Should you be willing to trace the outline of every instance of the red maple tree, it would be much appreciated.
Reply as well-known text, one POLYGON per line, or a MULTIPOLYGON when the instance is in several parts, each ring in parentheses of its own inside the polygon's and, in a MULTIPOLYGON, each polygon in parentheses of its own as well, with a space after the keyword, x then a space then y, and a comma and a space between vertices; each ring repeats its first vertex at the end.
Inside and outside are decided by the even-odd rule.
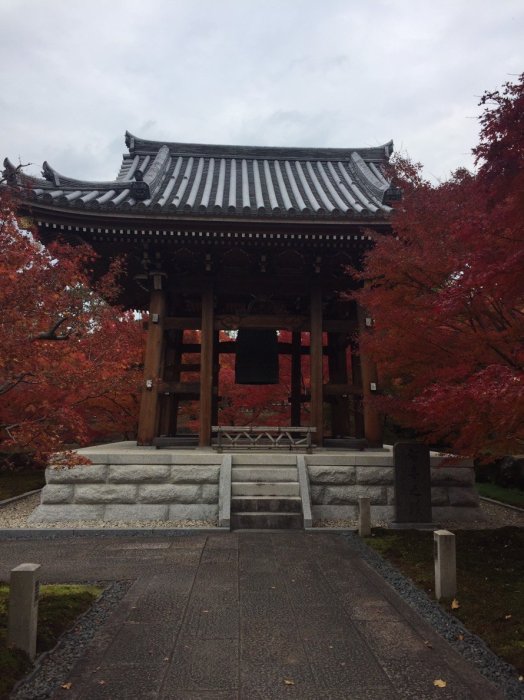
POLYGON ((366 258, 363 272, 356 273, 367 285, 355 295, 374 319, 374 327, 362 340, 363 349, 371 354, 378 364, 384 394, 378 401, 397 423, 422 431, 428 441, 446 443, 459 453, 486 457, 522 451, 524 437, 524 74, 516 84, 506 84, 502 92, 485 93, 480 104, 484 105, 479 146, 474 151, 479 167, 477 175, 460 169, 447 181, 434 186, 422 178, 420 166, 398 157, 394 163, 394 174, 403 190, 403 199, 393 215, 393 236, 380 237, 366 258))
POLYGON ((86 245, 72 246, 57 241, 44 248, 27 222, 17 220, 13 201, 4 190, 0 195, 0 309, 0 448, 3 452, 28 451, 42 464, 50 453, 63 448, 64 443, 87 443, 108 434, 131 432, 136 424, 136 402, 141 356, 141 326, 132 315, 110 305, 117 292, 116 280, 122 269, 121 261, 115 261, 106 275, 95 284, 91 280, 91 270, 94 258, 94 252, 86 245))

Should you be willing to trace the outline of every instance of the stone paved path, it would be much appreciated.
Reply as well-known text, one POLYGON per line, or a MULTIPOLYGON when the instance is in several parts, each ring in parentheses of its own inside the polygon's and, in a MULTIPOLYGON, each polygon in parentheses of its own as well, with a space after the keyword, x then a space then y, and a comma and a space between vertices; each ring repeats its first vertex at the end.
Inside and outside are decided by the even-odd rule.
POLYGON ((42 563, 42 581, 64 581, 125 578, 134 580, 132 587, 70 675, 71 690, 58 690, 54 697, 72 700, 157 700, 267 700, 287 698, 306 700, 378 700, 439 698, 449 700, 495 700, 503 696, 440 638, 409 606, 337 536, 328 534, 240 532, 208 535, 200 533, 188 537, 120 538, 80 538, 0 542, 0 578, 6 580, 10 569, 25 560, 42 563), (446 688, 435 688, 434 679, 446 680, 446 688))

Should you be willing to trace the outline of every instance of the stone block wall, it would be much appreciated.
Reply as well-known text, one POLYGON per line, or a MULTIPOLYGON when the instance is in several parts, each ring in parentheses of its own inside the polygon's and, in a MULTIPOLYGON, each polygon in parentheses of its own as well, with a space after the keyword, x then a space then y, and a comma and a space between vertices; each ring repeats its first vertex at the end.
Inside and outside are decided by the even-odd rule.
MULTIPOLYGON (((196 458, 191 464, 191 457, 186 456, 187 463, 183 463, 180 455, 176 455, 176 464, 171 464, 172 454, 157 452, 155 461, 160 463, 122 463, 122 455, 97 456, 97 463, 68 469, 47 469, 46 474, 46 485, 42 490, 41 504, 30 517, 33 522, 51 522, 75 520, 135 521, 152 520, 215 520, 218 516, 218 489, 221 457, 212 455, 196 458)), ((143 461, 151 461, 151 452, 148 459, 143 461)))
MULTIPOLYGON (((374 520, 393 521, 395 513, 394 466, 392 453, 386 449, 380 454, 357 453, 352 455, 330 455, 326 453, 306 456, 306 463, 309 474, 313 516, 314 520, 331 519, 356 519, 358 515, 358 500, 360 496, 367 497, 371 500, 372 516, 374 520)), ((474 470, 472 465, 463 461, 454 466, 445 465, 442 457, 431 455, 432 509, 433 521, 446 520, 465 521, 478 517, 479 499, 474 487, 474 470)))

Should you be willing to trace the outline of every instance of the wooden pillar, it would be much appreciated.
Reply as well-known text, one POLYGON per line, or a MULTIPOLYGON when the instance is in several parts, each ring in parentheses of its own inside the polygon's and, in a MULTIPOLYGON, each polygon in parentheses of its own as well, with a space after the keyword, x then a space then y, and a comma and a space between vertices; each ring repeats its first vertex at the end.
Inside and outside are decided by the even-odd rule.
POLYGON ((301 332, 292 332, 291 363, 291 426, 300 426, 301 418, 301 332))
POLYGON ((322 371, 323 365, 322 313, 322 296, 320 286, 318 282, 314 282, 311 289, 310 316, 310 391, 311 395, 310 414, 310 425, 317 428, 315 440, 316 444, 321 446, 323 442, 323 375, 322 371))
MULTIPOLYGON (((164 380, 167 382, 180 382, 181 376, 180 368, 181 364, 183 339, 183 330, 179 329, 175 329, 165 334, 165 345, 166 343, 164 366, 164 380)), ((162 397, 159 424, 159 435, 173 436, 176 435, 177 429, 178 411, 180 402, 177 394, 171 394, 162 397)))
MULTIPOLYGON (((346 356, 346 338, 345 334, 337 333, 328 333, 328 356, 329 378, 330 383, 337 384, 348 384, 348 376, 346 356)), ((332 435, 334 436, 350 436, 349 406, 349 398, 341 395, 332 398, 331 411, 332 435)))
MULTIPOLYGON (((371 359, 360 351, 361 376, 362 380, 363 402, 364 436, 370 446, 382 446, 383 442, 383 417, 371 403, 372 396, 376 393, 378 388, 377 369, 375 364, 371 359)), ((364 309, 358 305, 358 314, 359 334, 364 334, 366 326, 366 314, 364 309)))
MULTIPOLYGON (((153 288, 151 291, 149 320, 144 361, 144 379, 142 391, 137 440, 139 445, 151 445, 153 440, 157 435, 159 406, 158 383, 161 379, 161 365, 163 357, 164 341, 164 321, 166 313, 166 295, 163 289, 153 288)), ((161 276, 158 277, 160 286, 161 276)), ((157 283, 155 278, 155 288, 157 283)))
MULTIPOLYGON (((159 397, 158 422, 158 436, 166 436, 170 435, 170 426, 172 413, 173 397, 171 394, 161 394, 159 397)), ((174 356, 172 339, 169 332, 164 332, 164 347, 163 358, 161 364, 163 368, 163 377, 164 381, 173 381, 174 356)))
POLYGON ((212 405, 213 375, 213 341, 214 337, 213 322, 213 291, 210 284, 202 293, 201 349, 200 366, 200 422, 199 445, 202 447, 211 445, 212 405))
POLYGON ((213 425, 218 425, 218 415, 219 409, 218 400, 219 398, 218 393, 219 383, 220 361, 219 348, 220 332, 215 330, 213 340, 213 369, 212 392, 212 415, 211 420, 213 425))

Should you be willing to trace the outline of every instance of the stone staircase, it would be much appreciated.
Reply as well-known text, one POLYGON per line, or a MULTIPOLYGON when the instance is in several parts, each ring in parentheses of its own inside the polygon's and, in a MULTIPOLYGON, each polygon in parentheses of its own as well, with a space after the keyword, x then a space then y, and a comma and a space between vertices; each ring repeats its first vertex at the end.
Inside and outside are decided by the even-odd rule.
POLYGON ((296 454, 245 454, 233 455, 232 460, 231 487, 231 526, 235 529, 302 529, 304 524, 298 477, 296 454))

